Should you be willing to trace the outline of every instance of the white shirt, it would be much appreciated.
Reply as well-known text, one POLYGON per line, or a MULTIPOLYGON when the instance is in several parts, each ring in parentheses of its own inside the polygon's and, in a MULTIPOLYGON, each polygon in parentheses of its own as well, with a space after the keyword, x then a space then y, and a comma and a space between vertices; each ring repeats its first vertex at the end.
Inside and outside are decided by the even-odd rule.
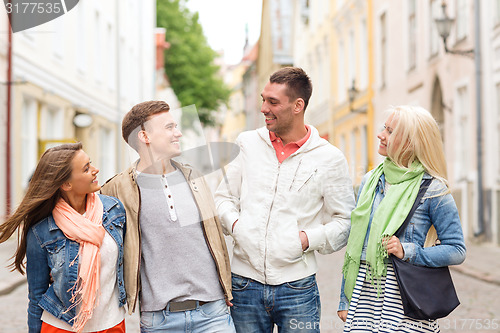
MULTIPOLYGON (((108 329, 115 326, 124 320, 126 311, 124 307, 119 307, 119 293, 116 274, 117 273, 118 247, 113 238, 106 231, 100 250, 101 259, 100 276, 100 287, 98 300, 98 304, 93 311, 92 317, 87 322, 82 332, 94 332, 108 329)), ((57 328, 74 332, 71 326, 64 321, 57 318, 46 311, 43 311, 41 320, 46 323, 57 328)), ((76 308, 78 313, 79 307, 76 308)))

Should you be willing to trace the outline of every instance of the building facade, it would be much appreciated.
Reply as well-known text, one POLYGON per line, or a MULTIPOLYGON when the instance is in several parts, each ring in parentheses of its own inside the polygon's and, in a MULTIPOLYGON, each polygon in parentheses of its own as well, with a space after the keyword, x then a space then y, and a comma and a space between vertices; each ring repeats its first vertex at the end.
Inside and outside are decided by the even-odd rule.
MULTIPOLYGON (((375 36, 374 40, 376 77, 374 88, 375 123, 378 127, 382 126, 387 116, 384 111, 391 105, 410 104, 419 105, 430 111, 440 126, 448 167, 448 177, 451 189, 460 213, 466 237, 472 238, 480 227, 476 218, 478 209, 476 129, 476 84, 474 61, 469 57, 450 54, 445 52, 434 22, 435 18, 442 16, 441 0, 422 1, 412 0, 401 1, 393 0, 385 1, 374 1, 373 19, 375 36)), ((457 18, 448 40, 448 48, 455 50, 465 50, 474 48, 474 5, 472 0, 447 1, 447 15, 457 18)), ((375 151, 377 140, 371 149, 375 151)), ((378 156, 376 161, 381 161, 382 157, 378 156)))
POLYGON ((77 6, 64 15, 42 25, 16 33, 13 37, 13 79, 22 83, 14 85, 11 104, 12 122, 11 150, 12 158, 12 200, 17 203, 22 196, 39 158, 46 149, 59 143, 81 141, 86 151, 100 171, 98 176, 101 183, 129 164, 132 157, 121 136, 121 121, 125 113, 136 103, 155 98, 155 30, 156 14, 155 1, 144 1, 140 3, 132 0, 121 1, 117 0, 107 1, 88 0, 79 2, 77 6))
POLYGON ((483 86, 482 87, 483 94, 482 113, 483 114, 482 125, 484 129, 483 144, 483 150, 482 154, 483 158, 485 221, 485 229, 488 239, 495 243, 500 245, 500 0, 493 0, 491 1, 482 1, 480 10, 481 18, 480 33, 481 37, 480 44, 483 51, 481 55, 482 63, 483 86))
POLYGON ((372 147, 375 140, 373 99, 374 95, 373 86, 374 78, 373 57, 372 0, 365 1, 353 0, 335 0, 330 11, 330 18, 332 33, 332 51, 330 75, 333 81, 330 91, 330 95, 333 99, 331 111, 334 136, 332 142, 342 150, 346 156, 349 165, 351 177, 356 188, 359 185, 364 174, 374 166, 374 159, 372 147))
POLYGON ((8 90, 12 88, 12 85, 8 82, 10 79, 8 75, 9 59, 8 55, 10 46, 9 39, 9 32, 10 26, 6 11, 1 11, 0 14, 0 81, 0 133, 2 133, 0 136, 0 216, 3 216, 7 213, 6 208, 8 203, 6 199, 7 192, 10 191, 10 184, 7 184, 7 162, 8 158, 6 150, 8 129, 7 124, 7 98, 8 90))
POLYGON ((258 43, 257 72, 259 96, 262 90, 269 80, 270 75, 281 67, 289 66, 293 65, 293 50, 294 46, 293 25, 293 14, 295 1, 289 0, 263 0, 262 5, 261 34, 258 43))
POLYGON ((332 137, 331 111, 332 99, 330 92, 331 82, 330 68, 331 62, 331 43, 333 30, 331 28, 331 24, 329 15, 330 11, 330 0, 320 0, 316 1, 296 1, 294 11, 293 32, 294 40, 293 65, 304 69, 310 77, 313 85, 313 92, 309 104, 305 113, 305 118, 306 122, 316 127, 323 138, 328 139, 332 137))

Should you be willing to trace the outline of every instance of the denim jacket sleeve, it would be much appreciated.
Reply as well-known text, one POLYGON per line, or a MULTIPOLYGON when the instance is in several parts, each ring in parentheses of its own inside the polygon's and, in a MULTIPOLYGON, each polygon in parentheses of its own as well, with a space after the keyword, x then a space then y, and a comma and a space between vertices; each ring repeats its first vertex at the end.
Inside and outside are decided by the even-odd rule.
MULTIPOLYGON (((347 311, 349 307, 349 301, 345 294, 344 290, 345 286, 345 280, 343 275, 342 278, 340 296, 339 306, 337 311, 347 311)), ((368 174, 364 176, 360 185, 356 199, 356 204, 357 206, 357 201, 361 193, 365 183, 368 176, 372 174, 371 173, 370 171, 368 174)))
MULTIPOLYGON (((415 235, 413 241, 406 239, 402 244, 405 253, 403 260, 407 260, 411 263, 422 266, 433 267, 441 267, 451 265, 458 265, 464 261, 466 252, 464 238, 461 224, 457 207, 451 194, 448 194, 435 196, 432 192, 426 200, 425 198, 429 193, 424 196, 425 202, 420 206, 424 211, 420 218, 415 216, 411 220, 414 224, 413 226, 415 235), (431 224, 435 227, 438 237, 440 241, 440 245, 424 248, 423 243, 428 230, 431 224)), ((440 182, 441 186, 434 186, 435 191, 441 191, 446 190, 445 185, 440 182)), ((433 183, 438 183, 435 179, 433 183)), ((431 184, 430 191, 433 187, 431 184)))
POLYGON ((36 333, 40 332, 42 323, 41 318, 43 310, 38 304, 42 297, 49 287, 50 279, 50 269, 47 263, 47 258, 46 253, 31 228, 27 234, 27 248, 26 255, 27 259, 26 270, 28 285, 28 297, 29 301, 28 308, 28 327, 30 333, 36 333))
POLYGON ((349 307, 349 302, 346 296, 344 291, 345 285, 345 280, 343 276, 342 277, 341 288, 340 295, 340 299, 338 309, 337 311, 347 311, 349 307))

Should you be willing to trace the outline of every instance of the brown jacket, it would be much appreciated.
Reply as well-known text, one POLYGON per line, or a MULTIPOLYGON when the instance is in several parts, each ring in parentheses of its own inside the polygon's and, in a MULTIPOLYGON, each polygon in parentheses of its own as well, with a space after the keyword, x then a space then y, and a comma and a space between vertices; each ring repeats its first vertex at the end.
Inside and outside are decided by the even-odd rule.
MULTIPOLYGON (((129 311, 131 315, 135 310, 140 289, 141 235, 139 224, 140 198, 139 188, 136 182, 135 162, 131 167, 115 176, 106 182, 101 189, 101 193, 118 198, 123 204, 126 210, 127 219, 126 224, 126 231, 124 243, 124 277, 129 311)), ((232 300, 231 287, 231 274, 229 257, 219 219, 217 215, 212 195, 203 177, 188 166, 173 162, 176 167, 183 173, 190 187, 202 218, 204 235, 209 249, 215 262, 221 285, 227 300, 232 300)))

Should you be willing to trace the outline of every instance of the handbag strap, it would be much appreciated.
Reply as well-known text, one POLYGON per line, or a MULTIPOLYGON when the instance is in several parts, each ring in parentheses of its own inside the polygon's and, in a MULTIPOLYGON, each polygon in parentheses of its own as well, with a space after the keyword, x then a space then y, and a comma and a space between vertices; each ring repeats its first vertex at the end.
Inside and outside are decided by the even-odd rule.
POLYGON ((427 189, 432 181, 432 178, 428 179, 425 179, 421 185, 415 201, 411 209, 402 225, 399 228, 395 233, 394 235, 398 237, 399 238, 409 223, 421 200, 427 189))

